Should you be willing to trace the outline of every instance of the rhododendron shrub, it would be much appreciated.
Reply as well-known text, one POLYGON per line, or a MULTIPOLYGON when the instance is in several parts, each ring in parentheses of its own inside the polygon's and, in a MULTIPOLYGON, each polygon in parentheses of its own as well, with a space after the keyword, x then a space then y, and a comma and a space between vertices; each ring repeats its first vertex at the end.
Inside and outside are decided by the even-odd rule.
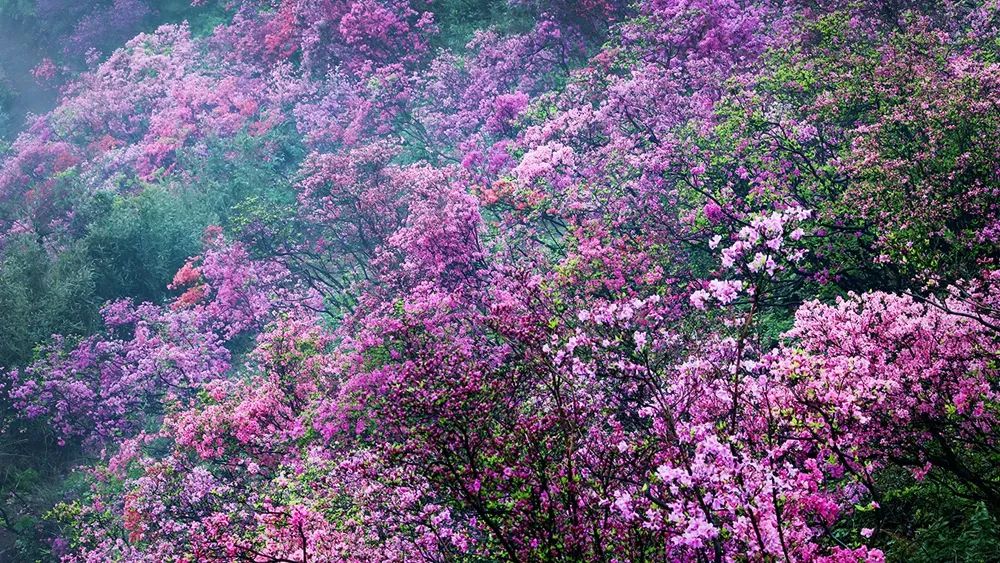
POLYGON ((265 325, 279 302, 295 309, 310 300, 306 293, 289 294, 284 282, 285 270, 278 265, 253 261, 240 246, 226 246, 210 231, 212 248, 197 263, 189 262, 176 274, 171 288, 184 292, 166 308, 147 303, 136 305, 127 300, 110 303, 102 311, 107 334, 91 336, 72 346, 59 337, 41 353, 42 358, 23 370, 10 373, 12 401, 30 418, 45 417, 62 440, 76 436, 95 446, 105 443, 110 438, 133 433, 143 427, 147 417, 160 415, 157 406, 169 398, 180 400, 196 391, 198 384, 223 377, 231 364, 231 349, 225 346, 238 336, 265 325))
POLYGON ((115 45, 134 36, 142 27, 143 23, 153 15, 149 4, 140 0, 116 0, 108 6, 99 6, 85 15, 75 24, 72 32, 66 41, 66 52, 77 56, 86 55, 101 46, 109 44, 115 45))
POLYGON ((178 23, 137 36, 67 85, 58 109, 33 121, 0 160, 0 259, 30 239, 55 262, 85 247, 98 271, 104 326, 45 339, 30 363, 26 351, 3 372, 2 398, 23 424, 37 423, 65 447, 84 446, 83 483, 48 515, 61 532, 48 551, 66 561, 884 561, 919 553, 987 560, 1000 545, 998 306, 996 88, 997 6, 978 2, 559 1, 250 0, 225 3, 226 19, 209 32, 178 23), (152 195, 202 205, 162 231, 179 234, 165 249, 106 218, 152 195), (167 266, 154 287, 129 281, 127 273, 149 277, 167 266), (127 267, 137 256, 154 256, 155 268, 127 267), (180 235, 217 223, 196 243, 180 235))
POLYGON ((788 383, 775 402, 794 405, 801 431, 821 439, 832 458, 830 464, 870 481, 875 470, 890 463, 908 468, 922 481, 930 472, 940 472, 957 481, 967 496, 984 502, 994 514, 998 511, 995 468, 997 435, 997 394, 1000 383, 996 369, 996 272, 990 272, 985 282, 970 288, 950 288, 948 297, 926 301, 880 293, 851 296, 832 305, 809 303, 797 312, 795 324, 787 336, 794 342, 776 351, 768 361, 770 372, 788 383))

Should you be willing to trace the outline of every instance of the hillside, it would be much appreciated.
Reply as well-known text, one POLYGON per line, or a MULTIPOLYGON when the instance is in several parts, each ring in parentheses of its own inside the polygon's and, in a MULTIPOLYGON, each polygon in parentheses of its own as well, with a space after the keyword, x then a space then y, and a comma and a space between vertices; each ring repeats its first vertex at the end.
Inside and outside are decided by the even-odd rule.
POLYGON ((130 562, 537 561, 1000 561, 1000 8, 994 1, 822 0, 153 0, 0 0, 0 61, 15 89, 0 159, 0 561, 130 562))

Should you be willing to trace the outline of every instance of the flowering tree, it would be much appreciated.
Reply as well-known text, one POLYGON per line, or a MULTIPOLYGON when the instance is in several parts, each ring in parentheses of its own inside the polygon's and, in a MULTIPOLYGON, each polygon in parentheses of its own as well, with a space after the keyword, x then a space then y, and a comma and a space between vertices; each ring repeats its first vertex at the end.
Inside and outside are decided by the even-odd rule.
POLYGON ((137 36, 66 88, 61 106, 23 132, 0 163, 0 253, 13 241, 32 236, 55 256, 95 239, 88 213, 109 194, 126 201, 155 186, 181 201, 193 190, 220 210, 197 255, 178 267, 165 302, 135 304, 126 294, 104 306, 102 331, 51 338, 29 364, 5 371, 4 398, 23 420, 43 421, 62 444, 82 444, 94 455, 84 487, 49 513, 62 533, 49 550, 66 561, 648 561, 882 561, 936 545, 921 514, 933 513, 987 539, 949 541, 974 559, 999 546, 990 533, 1000 517, 997 224, 997 6, 987 3, 706 1, 437 3, 396 0, 228 2, 228 19, 202 38, 182 23, 137 36), (504 14, 489 26, 461 34, 442 16, 463 11, 504 14), (944 508, 919 496, 943 489, 952 503, 944 508))

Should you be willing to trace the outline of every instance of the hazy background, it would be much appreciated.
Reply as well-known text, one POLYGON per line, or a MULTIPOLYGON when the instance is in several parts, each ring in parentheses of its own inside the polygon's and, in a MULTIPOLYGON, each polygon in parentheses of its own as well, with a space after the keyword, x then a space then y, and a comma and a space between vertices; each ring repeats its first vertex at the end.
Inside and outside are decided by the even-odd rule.
POLYGON ((162 24, 187 20, 196 34, 205 33, 224 20, 224 11, 213 1, 193 8, 188 0, 0 0, 0 150, 14 139, 30 115, 44 114, 55 106, 60 89, 75 74, 104 59, 110 53, 140 32, 151 30, 162 24))

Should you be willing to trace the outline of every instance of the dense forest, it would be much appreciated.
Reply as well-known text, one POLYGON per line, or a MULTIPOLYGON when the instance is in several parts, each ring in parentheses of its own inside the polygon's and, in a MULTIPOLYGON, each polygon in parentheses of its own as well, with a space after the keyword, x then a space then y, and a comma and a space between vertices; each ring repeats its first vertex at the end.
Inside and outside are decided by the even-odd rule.
POLYGON ((1000 4, 988 0, 0 0, 0 561, 89 562, 723 562, 1000 561, 1000 4))

